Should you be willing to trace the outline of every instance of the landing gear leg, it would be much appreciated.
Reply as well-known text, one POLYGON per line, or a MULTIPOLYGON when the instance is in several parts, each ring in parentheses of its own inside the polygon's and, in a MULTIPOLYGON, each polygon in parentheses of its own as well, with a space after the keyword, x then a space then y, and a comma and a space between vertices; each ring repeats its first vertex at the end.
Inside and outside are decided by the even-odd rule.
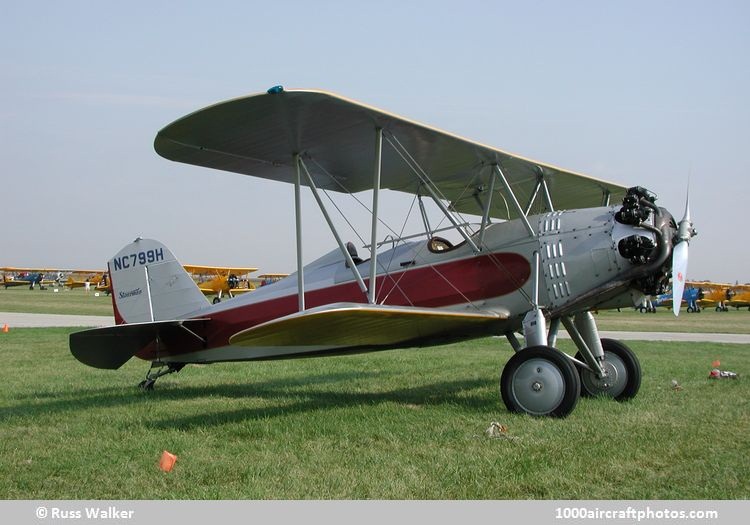
POLYGON ((529 312, 523 320, 525 343, 523 347, 513 334, 508 334, 508 338, 516 352, 504 367, 500 380, 500 394, 507 408, 512 412, 537 416, 564 417, 571 413, 577 404, 580 394, 580 378, 569 357, 554 348, 559 324, 558 319, 553 319, 550 327, 549 334, 545 333, 546 321, 542 311, 537 309, 529 312))
POLYGON ((501 396, 510 412, 524 413, 534 416, 564 417, 571 413, 578 401, 580 390, 580 380, 575 367, 567 356, 557 350, 547 346, 536 346, 521 350, 512 356, 503 370, 500 383, 501 396))
POLYGON ((146 375, 146 377, 138 386, 143 390, 149 391, 154 389, 154 386, 157 379, 165 375, 178 372, 186 365, 183 363, 172 363, 152 362, 151 366, 146 375))
POLYGON ((575 324, 568 319, 563 321, 579 351, 574 358, 580 363, 581 395, 588 397, 603 395, 621 401, 633 398, 638 392, 641 382, 641 368, 638 360, 632 350, 620 341, 609 339, 600 339, 593 317, 585 313, 576 315, 575 324))

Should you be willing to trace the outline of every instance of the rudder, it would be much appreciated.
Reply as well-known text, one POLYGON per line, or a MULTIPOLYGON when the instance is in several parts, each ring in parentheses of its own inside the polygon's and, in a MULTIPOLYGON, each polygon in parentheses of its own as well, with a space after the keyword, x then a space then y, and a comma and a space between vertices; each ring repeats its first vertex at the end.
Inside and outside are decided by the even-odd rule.
POLYGON ((155 240, 139 238, 119 251, 108 263, 112 286, 113 300, 116 312, 124 323, 135 323, 179 319, 183 319, 190 314, 208 306, 205 297, 189 275, 167 247, 155 240))

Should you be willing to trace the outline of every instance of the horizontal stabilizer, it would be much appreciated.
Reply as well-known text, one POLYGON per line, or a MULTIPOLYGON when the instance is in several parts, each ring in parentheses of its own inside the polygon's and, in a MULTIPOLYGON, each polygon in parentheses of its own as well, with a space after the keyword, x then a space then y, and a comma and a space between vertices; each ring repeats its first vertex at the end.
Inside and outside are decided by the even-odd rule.
POLYGON ((170 320, 151 322, 127 324, 81 331, 70 335, 69 344, 72 354, 81 362, 91 367, 106 369, 118 369, 139 351, 160 337, 168 336, 170 332, 187 330, 190 324, 201 324, 208 319, 192 319, 188 320, 170 320))
POLYGON ((497 322, 507 319, 507 315, 492 313, 467 313, 425 308, 378 306, 353 303, 337 303, 300 312, 241 331, 230 338, 230 344, 248 347, 266 347, 287 346, 292 347, 315 346, 339 348, 378 347, 394 347, 409 343, 442 338, 452 338, 461 334, 474 335, 484 326, 489 330, 497 322))

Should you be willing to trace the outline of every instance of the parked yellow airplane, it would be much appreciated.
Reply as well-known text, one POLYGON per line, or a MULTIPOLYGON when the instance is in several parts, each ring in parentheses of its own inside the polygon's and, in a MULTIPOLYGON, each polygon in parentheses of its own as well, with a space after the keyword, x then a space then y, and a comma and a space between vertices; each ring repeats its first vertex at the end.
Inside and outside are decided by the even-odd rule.
POLYGON ((29 286, 30 289, 34 289, 37 284, 41 290, 44 285, 49 285, 59 283, 64 272, 68 272, 71 270, 64 270, 44 268, 0 267, 0 269, 3 273, 3 285, 6 289, 10 287, 23 286, 29 286))
POLYGON ((78 288, 83 288, 94 289, 98 291, 103 291, 109 294, 111 290, 109 279, 109 275, 107 272, 86 270, 75 270, 77 271, 72 271, 65 283, 65 286, 71 289, 78 288))
POLYGON ((232 297, 237 294, 245 293, 253 290, 257 287, 249 280, 248 275, 258 270, 258 268, 219 267, 194 265, 183 265, 184 269, 192 275, 200 290, 206 295, 214 295, 213 304, 219 303, 224 293, 232 297))
POLYGON ((707 308, 714 307, 717 312, 722 311, 728 311, 727 303, 734 295, 731 285, 727 283, 720 283, 708 281, 692 281, 687 283, 694 288, 698 288, 702 291, 702 295, 698 302, 701 308, 707 308))
POLYGON ((272 284, 288 276, 290 274, 278 273, 265 273, 267 274, 262 274, 250 280, 256 287, 265 286, 272 284))
POLYGON ((746 284, 742 285, 736 285, 732 286, 733 297, 725 302, 729 306, 733 306, 737 309, 742 308, 747 306, 750 311, 750 284, 746 284))

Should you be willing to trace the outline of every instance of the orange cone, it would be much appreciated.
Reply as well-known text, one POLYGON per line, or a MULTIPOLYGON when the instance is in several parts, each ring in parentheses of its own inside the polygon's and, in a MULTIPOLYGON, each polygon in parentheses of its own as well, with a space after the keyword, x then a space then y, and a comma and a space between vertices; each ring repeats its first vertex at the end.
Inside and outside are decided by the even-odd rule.
POLYGON ((9 328, 7 324, 4 324, 2 329, 2 333, 7 333, 9 332, 9 328))
POLYGON ((177 456, 165 450, 164 450, 159 463, 159 468, 165 472, 169 472, 172 470, 177 459, 177 456))
POLYGON ((712 362, 712 367, 714 368, 718 368, 721 364, 719 360, 716 360, 712 362))

